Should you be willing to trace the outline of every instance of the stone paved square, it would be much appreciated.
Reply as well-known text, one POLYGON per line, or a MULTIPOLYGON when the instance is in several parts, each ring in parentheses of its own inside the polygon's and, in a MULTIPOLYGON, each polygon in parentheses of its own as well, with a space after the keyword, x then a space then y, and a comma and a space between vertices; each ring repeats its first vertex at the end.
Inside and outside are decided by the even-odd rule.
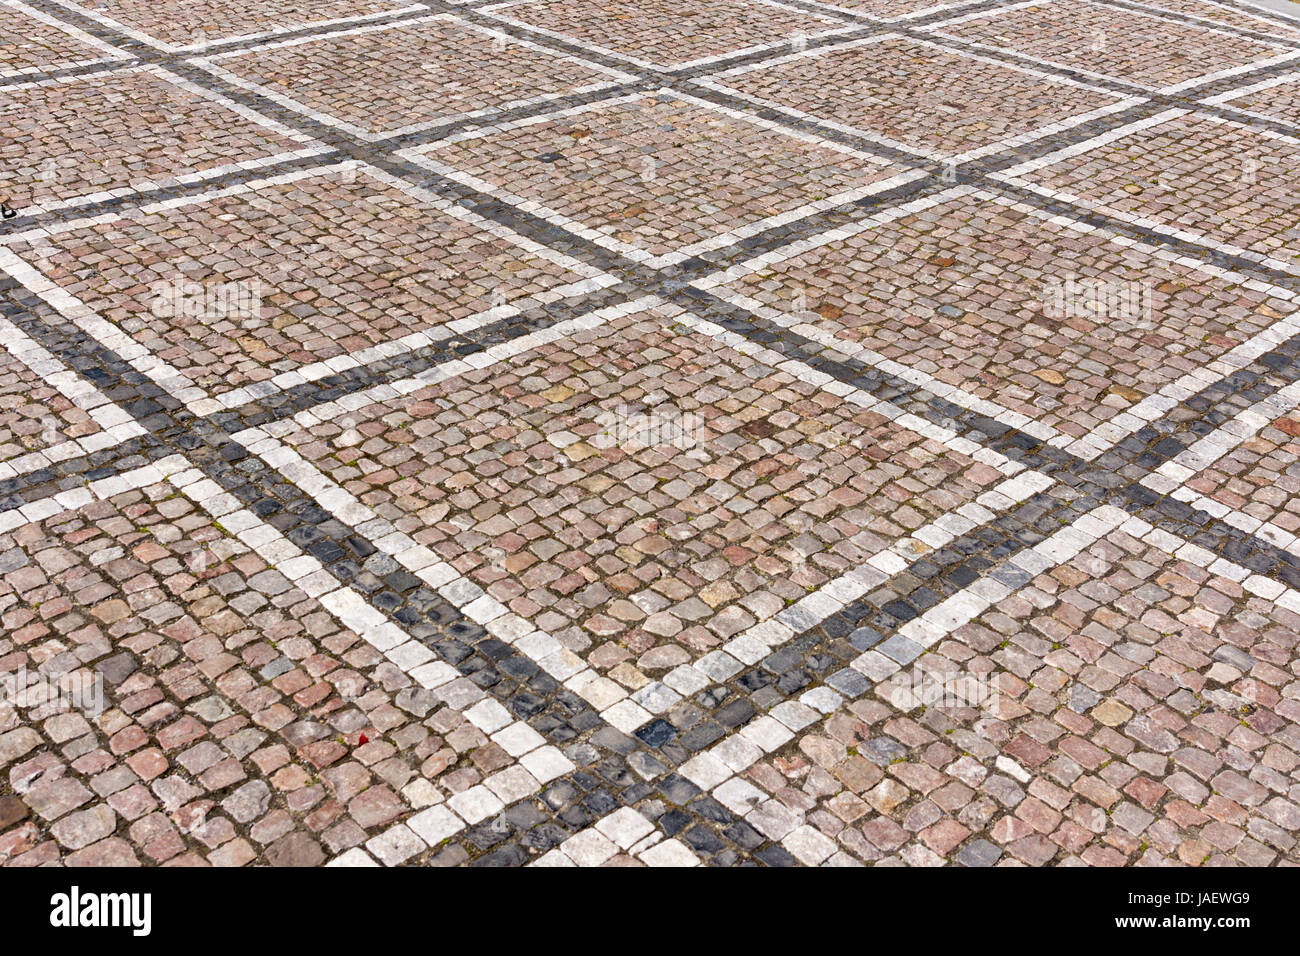
POLYGON ((372 135, 392 135, 456 118, 484 116, 526 103, 597 89, 628 76, 514 40, 506 35, 456 21, 449 17, 436 17, 403 25, 359 28, 341 33, 217 56, 206 62, 222 74, 344 130, 372 135), (476 64, 472 73, 462 72, 461 65, 470 60, 476 64))
POLYGON ((0 191, 17 205, 28 206, 90 197, 125 188, 170 184, 182 177, 208 177, 232 167, 267 159, 319 151, 307 136, 265 122, 203 96, 201 88, 183 85, 160 71, 138 70, 115 73, 111 87, 99 76, 11 88, 11 108, 32 120, 11 128, 0 150, 5 169, 0 174, 0 191), (93 164, 77 161, 88 153, 96 156, 93 164))
POLYGON ((1293 125, 1300 124, 1300 74, 1286 74, 1251 86, 1242 91, 1234 91, 1224 96, 1214 98, 1214 102, 1222 102, 1235 108, 1248 111, 1264 118, 1282 121, 1293 125))
POLYGON ((868 864, 889 861, 914 865, 1083 864, 1104 867, 1166 858, 1175 865, 1269 865, 1293 852, 1294 782, 1286 769, 1294 766, 1289 700, 1281 690, 1289 681, 1299 618, 1244 587, 1237 572, 1213 573, 1195 559, 1179 559, 1150 527, 1110 533, 1059 565, 1049 567, 945 636, 914 664, 913 673, 880 684, 873 695, 832 711, 782 747, 712 792, 726 804, 752 808, 745 818, 799 857, 840 851, 868 864), (964 680, 978 706, 952 704, 964 680))
POLYGON ((796 216, 862 196, 910 173, 874 156, 811 138, 677 94, 632 97, 554 116, 522 121, 516 126, 458 137, 413 155, 434 170, 459 182, 496 193, 521 207, 581 230, 594 241, 644 261, 674 261, 701 250, 725 245, 780 216, 796 216), (738 151, 752 158, 742 176, 732 164, 738 151), (598 183, 600 188, 575 189, 576 183, 598 183))
POLYGON ((678 69, 740 53, 789 44, 793 38, 809 38, 851 29, 850 25, 832 16, 812 13, 769 0, 747 3, 740 0, 700 0, 686 7, 661 0, 525 0, 486 7, 485 12, 507 23, 519 24, 632 63, 662 69, 678 69))
POLYGON ((283 441, 347 492, 498 601, 636 691, 665 669, 708 652, 973 498, 1004 477, 998 470, 889 423, 886 418, 672 324, 672 311, 652 308, 494 365, 300 428, 276 429, 283 441))
MULTIPOLYGON (((220 527, 204 508, 162 480, 5 530, 0 539, 5 571, 2 595, 6 673, 29 684, 11 699, 26 725, 1 736, 8 783, 33 810, 32 821, 4 835, 5 862, 19 866, 62 860, 71 865, 201 862, 238 866, 260 859, 275 866, 309 866, 388 831, 386 826, 454 794, 437 781, 457 772, 458 750, 421 721, 469 729, 461 712, 446 706, 323 608, 315 581, 298 588, 248 545, 220 527), (62 688, 98 685, 102 710, 92 721, 58 706, 47 683, 57 677, 62 688), (401 755, 385 737, 406 741, 401 755)), ((276 532, 279 552, 302 552, 276 532)), ((477 738, 463 730, 456 742, 465 747, 477 738)))
MULTIPOLYGON (((1300 147, 1300 17, 1234 0, 458 0, 0 0, 0 868, 137 866, 294 867, 1292 867, 1300 864, 1300 213, 1293 173, 1300 147)), ((366 927, 389 900, 362 893, 344 918, 366 927)))
POLYGON ((0 4, 0 78, 35 73, 48 69, 122 58, 121 54, 81 30, 53 19, 17 0, 3 0, 0 4))
POLYGON ((412 7, 400 0, 239 0, 232 2, 217 0, 170 0, 165 6, 146 0, 110 0, 106 2, 77 4, 67 0, 68 4, 91 12, 96 18, 116 23, 127 36, 142 36, 152 42, 176 49, 199 48, 220 41, 248 37, 268 36, 306 26, 332 23, 341 20, 367 18, 412 7))
POLYGON ((0 463, 6 463, 35 451, 42 452, 52 450, 76 438, 83 438, 98 434, 103 430, 89 413, 75 404, 43 381, 42 377, 6 351, 0 355, 0 463))
POLYGON ((1297 463, 1297 437, 1300 433, 1300 418, 1293 409, 1266 423, 1258 433, 1187 480, 1187 487, 1258 521, 1267 522, 1293 535, 1300 532, 1300 503, 1297 499, 1296 481, 1300 476, 1300 467, 1297 463))
POLYGON ((525 248, 439 206, 435 197, 417 198, 362 171, 334 169, 153 213, 145 221, 124 220, 80 227, 49 237, 47 244, 13 247, 61 290, 107 319, 201 387, 217 391, 266 381, 276 374, 387 343, 427 330, 435 336, 453 322, 539 298, 553 298, 597 272, 545 250, 525 248), (221 291, 248 291, 248 298, 213 295, 221 291), (179 281, 181 295, 167 298, 179 281))
POLYGON ((1296 307, 1281 291, 1254 290, 1152 255, 1150 251, 1095 233, 1084 233, 974 194, 966 194, 844 238, 836 237, 777 263, 760 262, 715 276, 716 290, 797 329, 809 325, 835 342, 862 348, 1077 438, 1084 436, 1184 374, 1249 340, 1296 307))
POLYGON ((1180 24, 1146 14, 1106 7, 1088 0, 1045 0, 1003 13, 973 14, 964 22, 936 27, 937 32, 996 50, 1003 50, 1093 75, 1108 77, 1149 88, 1164 88, 1185 84, 1224 70, 1238 68, 1286 55, 1286 48, 1270 41, 1258 41, 1216 30, 1206 25, 1180 24))
POLYGON ((1059 126, 1063 120, 1086 117, 1094 111, 1118 105, 1116 95, 1054 80, 1050 76, 1025 72, 896 37, 888 37, 879 42, 862 41, 725 72, 715 82, 720 86, 767 105, 834 123, 836 127, 877 136, 909 149, 944 158, 996 148, 1000 141, 1059 126))

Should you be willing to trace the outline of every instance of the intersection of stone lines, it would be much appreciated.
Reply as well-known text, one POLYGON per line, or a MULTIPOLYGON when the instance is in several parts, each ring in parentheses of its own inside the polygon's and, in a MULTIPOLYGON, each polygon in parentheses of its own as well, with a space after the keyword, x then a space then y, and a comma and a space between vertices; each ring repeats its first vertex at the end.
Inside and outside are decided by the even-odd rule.
POLYGON ((794 217, 818 207, 845 201, 906 173, 902 168, 831 143, 820 142, 664 91, 656 95, 638 95, 468 135, 414 150, 411 155, 440 173, 496 195, 565 226, 574 225, 589 239, 640 259, 685 258, 690 251, 729 244, 743 230, 755 231, 778 217, 794 217))
POLYGON ((505 231, 454 216, 437 199, 416 196, 363 170, 334 168, 265 181, 135 217, 76 227, 10 246, 59 288, 114 324, 200 387, 217 393, 269 379, 278 373, 342 356, 426 330, 435 338, 457 320, 555 298, 597 272, 518 239, 505 231), (225 290, 246 291, 247 299, 217 295, 225 290))
POLYGON ((440 382, 322 420, 277 425, 280 440, 366 506, 488 594, 635 693, 670 668, 702 655, 985 491, 1004 477, 999 471, 894 424, 879 414, 764 365, 705 336, 672 325, 672 308, 654 307, 440 382))
POLYGON ((507 23, 530 27, 546 34, 644 66, 662 69, 675 69, 748 51, 783 45, 798 37, 809 38, 854 28, 852 24, 828 15, 811 13, 769 0, 699 0, 687 6, 666 0, 529 0, 480 8, 507 23))
POLYGON ((715 293, 761 310, 799 331, 803 325, 861 347, 1073 436, 1082 436, 1172 381, 1245 342, 1296 307, 1276 291, 1257 291, 1155 255, 1149 247, 1117 243, 1101 232, 1082 232, 974 192, 965 193, 865 229, 850 237, 801 243, 788 258, 772 256, 715 276, 705 284, 715 293))
POLYGON ((483 116, 517 105, 603 87, 628 77, 618 72, 546 50, 444 15, 394 26, 367 27, 228 54, 200 61, 224 75, 312 116, 372 138, 460 117, 483 116))
POLYGON ((818 865, 842 849, 861 861, 988 866, 998 863, 1116 865, 1146 863, 1265 865, 1294 857, 1300 814, 1300 738, 1293 689, 1300 601, 1276 604, 1280 586, 1262 596, 1243 568, 1221 564, 1209 569, 1214 556, 1140 522, 1130 522, 1063 561, 1045 560, 1007 595, 916 658, 898 678, 878 684, 869 696, 841 706, 712 794, 806 864, 818 865))
POLYGON ((1063 194, 1098 209, 1110 211, 1123 221, 1138 219, 1157 228, 1203 238, 1260 256, 1291 272, 1300 271, 1300 196, 1292 172, 1300 158, 1300 140, 1213 117, 1169 111, 1096 145, 1026 164, 1026 172, 1008 171, 1011 177, 1034 188, 1063 194))
POLYGON ((255 860, 309 866, 364 839, 391 818, 444 795, 419 769, 432 734, 420 724, 433 703, 367 644, 171 486, 162 481, 11 527, 0 535, 1 670, 8 681, 25 672, 30 686, 39 672, 71 689, 101 678, 104 712, 97 716, 33 689, 10 697, 0 747, 8 783, 30 809, 29 818, 0 838, 0 859, 16 866, 61 861, 74 865, 188 862, 239 865, 255 860), (390 740, 395 735, 413 747, 398 755, 390 740), (359 744, 367 730, 374 743, 359 744))
POLYGON ((95 75, 7 88, 6 137, 0 145, 0 192, 15 209, 137 186, 165 186, 183 177, 303 150, 310 139, 282 128, 274 129, 200 93, 161 71, 131 68, 108 75, 95 75))
POLYGON ((1150 88, 1170 87, 1232 68, 1256 65, 1286 54, 1287 47, 1215 30, 1207 26, 1184 24, 1083 0, 1043 0, 1015 9, 972 15, 971 19, 934 27, 937 32, 998 50, 1024 55, 1062 67, 1099 75, 1150 88))
POLYGON ((278 32, 344 19, 359 18, 413 8, 402 0, 234 0, 171 0, 164 4, 146 0, 108 0, 99 4, 90 0, 80 4, 67 0, 61 0, 69 6, 95 16, 109 20, 156 43, 175 48, 198 47, 221 40, 278 32))
POLYGON ((949 156, 985 148, 1117 103, 1116 95, 963 55, 899 36, 879 40, 857 41, 722 73, 711 84, 760 102, 871 136, 882 136, 908 149, 949 156))
MULTIPOLYGON (((673 704, 653 675, 708 651, 977 496, 1002 475, 826 390, 765 366, 681 325, 669 307, 644 312, 284 435, 298 453, 503 603, 655 709, 673 704)), ((29 814, 0 835, 0 862, 317 862, 360 845, 385 864, 428 859, 415 811, 466 812, 500 829, 532 816, 487 818, 537 785, 494 738, 490 706, 466 723, 215 520, 164 484, 17 523, 0 517, 0 667, 95 668, 109 678, 111 715, 103 725, 27 701, 0 717, 0 762, 29 814)), ((995 672, 1004 700, 996 716, 934 708, 910 713, 882 694, 846 706, 747 775, 773 796, 753 823, 800 861, 1017 862, 1275 862, 1300 826, 1292 703, 1297 596, 1166 535, 1117 534, 1043 573, 918 659, 925 667, 995 672)), ((547 299, 594 273, 362 171, 328 171, 294 177, 12 244, 58 283, 214 392, 528 300, 547 299), (258 286, 267 296, 254 317, 157 315, 146 292, 176 280, 258 286)), ((806 250, 717 290, 781 313, 787 275, 796 275, 807 329, 869 347, 941 379, 960 361, 959 385, 1075 435, 1239 344, 1292 308, 1272 291, 1192 269, 977 198, 952 201, 806 250), (876 340, 867 295, 906 299, 906 342, 876 340), (1106 315, 1087 283, 1139 297, 1106 315), (1020 270, 1011 294, 993 279, 1020 270)), ((451 144, 471 173, 547 218, 568 218, 624 249, 662 258, 737 235, 897 174, 896 169, 752 124, 671 119, 667 158, 645 123, 565 129, 551 144, 502 129, 451 144), (726 153, 762 156, 759 195, 745 194, 726 177, 726 153), (507 170, 493 172, 491 147, 505 142, 507 170), (651 201, 638 209, 630 169, 651 201)), ((500 64, 463 35, 363 50, 378 30, 264 50, 254 82, 371 137, 520 102, 519 63, 535 88, 575 63, 507 40, 500 64), (421 81, 471 57, 482 66, 469 87, 421 81), (412 50, 389 76, 375 70, 412 50)), ((891 95, 917 125, 880 130, 867 102, 819 97, 810 77, 791 75, 794 109, 943 154, 982 148, 1116 101, 1062 101, 1089 91, 1048 81, 1034 98, 1007 69, 897 41, 891 95), (976 123, 933 133, 942 104, 907 89, 954 72, 973 103, 982 83, 1037 114, 1023 130, 982 105, 976 123)), ((656 7, 579 3, 507 5, 501 14, 669 69, 791 39, 801 11, 773 6, 758 17, 727 0, 704 5, 721 38, 656 7)), ((1186 483, 1193 491, 1290 531, 1298 422, 1282 417, 1186 483)), ((0 352, 0 461, 96 433, 97 425, 0 352)), ((1288 248, 1287 204, 1276 190, 1237 211, 1215 185, 1211 229, 1244 215, 1235 243, 1275 257, 1288 248)), ((1155 86, 1206 75, 1206 48, 1184 45, 1178 57, 1119 54, 1101 72, 1155 86)), ((141 26, 169 43, 202 43, 298 16, 262 3, 237 24, 184 5, 209 31, 183 37, 185 16, 141 26)), ((1263 62, 1229 35, 1188 28, 1213 43, 1216 66, 1263 62)), ((201 169, 268 156, 237 137, 198 161, 201 169)), ((1287 120, 1292 104, 1278 83, 1240 105, 1287 120)), ((809 57, 840 70, 828 85, 855 89, 861 58, 809 57)), ((124 149, 131 124, 97 101, 115 149, 124 149)), ((1203 154, 1180 174, 1213 179, 1228 161, 1203 154)), ((609 73, 564 75, 544 95, 566 94, 609 73)), ((872 16, 903 16, 927 4, 866 2, 872 16)), ((124 183, 72 180, 66 199, 124 183)), ((363 571, 377 582, 393 563, 378 560, 363 571)), ((1128 213, 1160 222, 1169 205, 1128 213)), ((1160 0, 1190 13, 1217 4, 1160 0)), ((308 19, 344 16, 326 1, 308 19)), ((164 165, 144 178, 190 173, 164 165)), ((728 793, 747 814, 750 792, 728 793)))

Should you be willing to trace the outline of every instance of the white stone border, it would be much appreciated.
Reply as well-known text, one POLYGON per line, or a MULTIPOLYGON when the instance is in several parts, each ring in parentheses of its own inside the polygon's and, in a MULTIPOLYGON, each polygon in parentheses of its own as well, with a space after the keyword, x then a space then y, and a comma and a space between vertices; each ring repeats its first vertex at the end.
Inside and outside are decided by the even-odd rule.
POLYGON ((688 868, 700 865, 700 859, 684 844, 675 838, 666 840, 661 832, 639 812, 629 807, 624 807, 610 813, 600 820, 575 834, 527 865, 542 867, 584 867, 599 866, 623 852, 650 867, 688 868))
POLYGON ((135 60, 133 56, 108 44, 70 24, 61 21, 18 0, 0 0, 0 6, 28 15, 46 25, 51 26, 67 34, 77 41, 106 53, 107 57, 54 62, 42 66, 8 70, 0 70, 0 78, 41 74, 56 70, 61 70, 93 64, 135 60))
POLYGON ((724 248, 741 240, 835 207, 923 178, 927 174, 922 170, 911 170, 795 208, 656 256, 641 248, 621 241, 537 202, 515 194, 432 158, 431 153, 457 142, 490 136, 500 132, 656 97, 673 99, 724 115, 730 118, 884 167, 895 165, 881 157, 789 128, 667 88, 658 91, 637 93, 455 135, 432 144, 401 150, 397 156, 500 201, 507 203, 632 261, 653 268, 661 268, 679 263, 703 252, 724 248))
POLYGON ((0 480, 7 480, 50 466, 56 462, 106 449, 147 432, 130 414, 109 399, 89 381, 66 367, 63 363, 7 319, 0 315, 0 345, 18 362, 77 407, 86 412, 101 429, 99 433, 79 438, 67 438, 48 447, 0 463, 0 480))
MULTIPOLYGON (((273 527, 242 506, 241 502, 199 471, 183 456, 176 453, 149 465, 100 480, 21 507, 0 512, 0 533, 100 500, 165 482, 206 512, 223 532, 259 557, 417 683, 463 715, 515 761, 471 788, 422 810, 367 841, 366 847, 376 854, 402 852, 407 858, 541 790, 546 783, 576 768, 573 763, 524 721, 517 720, 499 703, 480 691, 474 704, 461 708, 451 702, 458 696, 438 691, 463 680, 461 673, 367 603, 366 599, 273 527)), ((338 863, 358 862, 355 850, 338 863)))
MULTIPOLYGON (((743 775, 750 766, 793 740, 798 732, 837 711, 843 702, 842 696, 824 685, 803 693, 798 700, 784 701, 685 762, 677 771, 772 840, 780 843, 806 865, 843 865, 833 841, 804 823, 804 814, 785 806, 743 775)), ((986 576, 901 627, 897 633, 925 652, 1007 596, 1031 585, 1038 573, 1057 567, 1115 531, 1135 537, 1206 570, 1240 583, 1244 590, 1300 614, 1300 594, 1159 529, 1112 506, 1100 506, 1033 547, 1012 556, 1008 563, 1028 576, 1025 584, 1013 587, 986 576)), ((873 647, 849 664, 878 686, 919 656, 911 655, 902 663, 873 647)), ((1004 755, 997 760, 999 768, 1025 781, 1029 778, 1018 764, 1004 755)))
POLYGON ((1293 13, 1276 6, 1271 6, 1252 0, 1238 0, 1243 6, 1252 7, 1257 10, 1270 13, 1273 17, 1257 17, 1252 13, 1238 10, 1234 7, 1208 0, 1218 6, 1238 12, 1246 13, 1264 23, 1276 22, 1276 20, 1292 20, 1296 28, 1300 32, 1300 14, 1293 13))
MULTIPOLYGON (((178 53, 196 52, 230 44, 268 38, 299 30, 361 22, 427 9, 423 4, 411 4, 360 16, 348 17, 285 25, 271 30, 223 37, 207 43, 193 43, 179 46, 170 44, 97 11, 83 6, 71 0, 52 0, 56 3, 150 47, 163 52, 178 53)), ((256 12, 251 12, 248 19, 256 19, 256 12)))
POLYGON ((601 677, 548 633, 506 608, 430 550, 398 530, 281 441, 278 436, 377 402, 386 401, 476 368, 485 368, 544 343, 569 336, 578 331, 601 327, 610 321, 652 307, 660 301, 653 295, 616 305, 436 367, 410 379, 374 387, 300 413, 293 419, 245 430, 232 436, 337 518, 420 579, 469 618, 514 647, 593 706, 605 720, 628 734, 653 718, 651 714, 629 700, 629 693, 609 678, 601 677))
POLYGON ((1145 101, 1144 97, 1130 96, 1022 65, 1013 64, 901 34, 882 34, 794 53, 781 57, 735 68, 693 81, 697 85, 775 110, 789 116, 881 145, 934 161, 960 165, 1013 147, 1025 145, 1045 137, 1132 107, 1145 101), (949 56, 968 59, 1001 69, 1027 74, 1047 83, 1078 88, 1110 97, 1115 101, 1087 112, 1075 115, 960 153, 955 153, 906 143, 869 130, 841 123, 738 90, 725 84, 726 78, 771 68, 783 63, 805 58, 819 58, 865 46, 895 40, 928 48, 949 56))
POLYGON ((1283 85, 1300 83, 1300 70, 1293 71, 1201 100, 1202 104, 1228 106, 1232 109, 1247 116, 1254 117, 1266 122, 1295 126, 1296 124, 1284 118, 1234 105, 1233 101, 1249 95, 1283 85))
POLYGON ((189 61, 232 85, 264 97, 281 106, 368 143, 377 143, 441 125, 499 115, 505 112, 562 98, 604 90, 622 83, 634 82, 636 78, 629 74, 484 27, 464 20, 451 14, 443 13, 392 23, 364 26, 291 39, 249 49, 239 49, 193 58, 189 61), (269 50, 299 46, 338 38, 406 28, 436 22, 443 22, 458 26, 467 32, 476 33, 580 66, 593 72, 608 75, 608 80, 516 100, 492 107, 444 116, 378 132, 363 128, 311 107, 262 83, 247 79, 219 65, 216 61, 263 53, 269 50))
MULTIPOLYGON (((0 268, 99 342, 186 404, 188 410, 201 417, 372 361, 397 355, 436 341, 439 327, 412 334, 371 348, 306 365, 258 383, 213 396, 195 384, 187 375, 160 359, 133 338, 14 253, 6 244, 21 242, 37 243, 51 236, 87 226, 117 222, 130 214, 112 212, 0 237, 0 268)), ((251 194, 263 188, 351 170, 399 190, 434 207, 439 212, 475 226, 492 236, 576 274, 581 279, 529 298, 463 318, 446 326, 453 334, 505 318, 537 305, 615 285, 618 280, 576 259, 553 250, 399 178, 353 159, 226 187, 216 191, 149 204, 136 210, 143 215, 201 203, 225 196, 251 194)))
MULTIPOLYGON (((1276 39, 1294 44, 1300 42, 1300 21, 1294 24, 1295 33, 1275 32, 1286 25, 1276 20, 1259 16, 1250 11, 1212 0, 1196 0, 1196 2, 1230 12, 1253 21, 1258 26, 1248 27, 1209 17, 1152 3, 1154 9, 1223 29, 1230 28, 1241 30, 1252 29, 1276 39)), ((1274 13, 1282 21, 1290 16, 1283 11, 1260 6, 1247 0, 1241 0, 1244 4, 1274 13)))
POLYGON ((1300 406, 1300 380, 1288 385, 1244 410, 1212 432, 1204 436, 1141 480, 1141 484, 1153 490, 1189 504, 1244 532, 1258 537, 1293 555, 1300 556, 1300 538, 1296 534, 1221 503, 1188 487, 1188 482, 1249 440, 1274 420, 1300 406))
POLYGON ((868 12, 864 9, 838 5, 830 0, 806 0, 814 5, 833 13, 848 14, 887 24, 905 24, 910 20, 947 11, 958 10, 984 0, 955 0, 955 2, 943 2, 936 0, 932 5, 898 16, 887 17, 868 12))
POLYGON ((680 666, 660 681, 653 681, 633 693, 597 672, 555 638, 490 597, 482 589, 378 515, 280 440, 291 431, 396 397, 475 368, 485 368, 548 341, 662 304, 658 297, 648 296, 565 323, 572 328, 555 327, 431 369, 412 379, 376 387, 303 412, 289 420, 249 429, 232 436, 319 504, 425 582, 462 613, 529 657, 541 668, 592 705, 606 722, 629 735, 687 695, 712 682, 710 671, 730 667, 739 671, 738 658, 752 664, 777 646, 858 598, 909 558, 938 547, 1053 483, 996 453, 795 362, 684 313, 676 320, 756 360, 896 421, 900 425, 1014 477, 973 502, 883 549, 868 563, 835 579, 770 619, 760 622, 695 664, 680 666))
MULTIPOLYGON (((561 41, 587 51, 629 63, 641 68, 663 72, 677 72, 785 46, 791 42, 789 38, 749 46, 719 54, 671 64, 658 63, 618 52, 609 48, 587 42, 568 34, 543 28, 505 15, 498 11, 517 6, 539 7, 554 0, 509 0, 503 3, 493 4, 476 8, 480 13, 516 27, 561 41)), ((803 35, 808 40, 861 30, 866 25, 860 22, 849 23, 827 12, 819 13, 789 6, 776 0, 749 0, 749 2, 776 8, 830 24, 840 24, 835 28, 803 35)))

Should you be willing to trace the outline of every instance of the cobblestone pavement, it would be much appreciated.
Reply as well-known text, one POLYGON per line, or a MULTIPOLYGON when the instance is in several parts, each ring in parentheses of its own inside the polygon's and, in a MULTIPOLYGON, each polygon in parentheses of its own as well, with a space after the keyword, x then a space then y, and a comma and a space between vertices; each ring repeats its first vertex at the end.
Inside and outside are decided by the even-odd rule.
POLYGON ((1292 865, 1300 862, 1300 196, 1300 19, 1235 0, 506 0, 0 0, 0 865, 1292 865))

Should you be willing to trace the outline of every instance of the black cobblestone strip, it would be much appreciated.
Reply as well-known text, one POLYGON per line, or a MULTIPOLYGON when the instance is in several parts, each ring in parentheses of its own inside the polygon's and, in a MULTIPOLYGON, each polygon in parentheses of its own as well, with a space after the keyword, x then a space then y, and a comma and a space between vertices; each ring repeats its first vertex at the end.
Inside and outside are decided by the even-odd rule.
POLYGON ((270 44, 309 37, 324 36, 334 32, 372 26, 393 26, 428 16, 428 10, 412 9, 385 13, 362 20, 355 20, 345 23, 305 25, 300 28, 288 29, 268 36, 246 37, 235 37, 213 41, 198 51, 185 51, 172 54, 178 57, 195 58, 227 53, 237 50, 252 49, 270 44))
POLYGON ((377 150, 396 151, 436 143, 458 134, 491 125, 504 124, 639 93, 653 92, 663 86, 657 79, 639 79, 631 82, 618 83, 601 89, 569 94, 542 102, 531 103, 506 109, 488 119, 457 119, 421 130, 379 138, 373 145, 377 150))
MULTIPOLYGON (((741 51, 713 62, 675 68, 659 68, 632 63, 624 59, 606 54, 575 42, 552 36, 524 25, 507 22, 471 9, 432 0, 423 0, 424 6, 432 11, 452 13, 469 22, 560 51, 666 86, 685 80, 758 62, 790 52, 792 46, 785 44, 754 51, 741 51)), ((862 22, 856 29, 852 18, 822 8, 814 11, 820 15, 840 20, 846 31, 830 36, 811 36, 802 38, 803 49, 809 50, 832 46, 874 35, 893 32, 892 27, 871 21, 862 22)))
POLYGON ((1143 98, 1153 113, 1175 108, 1222 117, 1295 135, 1297 126, 1280 120, 1262 121, 1260 117, 1226 105, 1206 104, 1201 100, 1293 70, 1296 64, 1290 62, 1263 66, 1235 75, 1218 79, 1176 94, 1163 93, 1121 80, 1086 73, 1066 67, 1040 62, 1010 51, 976 46, 958 38, 938 33, 909 31, 904 35, 958 52, 967 52, 1011 65, 1016 65, 1122 95, 1143 98))
POLYGON ((993 179, 980 181, 979 186, 991 192, 996 192, 1050 214, 1067 216, 1083 223, 1111 233, 1139 239, 1152 246, 1165 248, 1171 251, 1214 266, 1256 278, 1278 287, 1290 290, 1300 289, 1300 276, 1273 268, 1259 262, 1248 253, 1243 255, 1234 254, 1140 226, 1122 222, 1082 205, 1044 196, 1023 187, 993 179))
POLYGON ((1258 4, 1243 2, 1239 0, 1216 0, 1216 2, 1244 13, 1255 15, 1282 25, 1300 28, 1300 15, 1284 13, 1258 4))
MULTIPOLYGON (((465 684, 488 694, 566 753, 579 768, 546 786, 540 800, 520 802, 457 837, 447 863, 472 858, 474 865, 520 865, 553 846, 621 806, 634 806, 669 836, 677 836, 715 865, 734 865, 750 860, 749 851, 760 848, 766 859, 784 863, 787 854, 672 771, 648 741, 624 735, 525 656, 492 635, 265 464, 211 420, 196 418, 112 351, 92 341, 9 278, 0 278, 0 313, 54 354, 74 367, 137 417, 150 433, 99 453, 67 461, 0 484, 1 511, 178 453, 332 573, 460 673, 465 684)), ((687 733, 701 718, 703 709, 684 701, 665 717, 687 733)), ((489 329, 480 349, 508 331, 489 329)))

